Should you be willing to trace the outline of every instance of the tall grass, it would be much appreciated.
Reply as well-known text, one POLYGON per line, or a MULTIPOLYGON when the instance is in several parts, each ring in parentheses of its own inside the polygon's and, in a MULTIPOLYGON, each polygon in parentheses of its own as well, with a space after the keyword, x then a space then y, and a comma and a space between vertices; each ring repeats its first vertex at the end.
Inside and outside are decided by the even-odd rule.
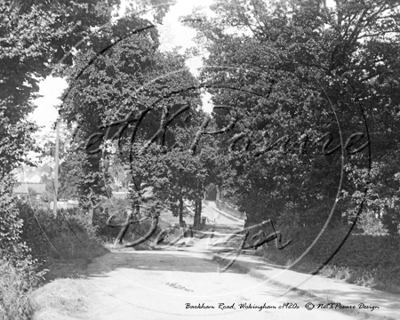
POLYGON ((11 320, 16 319, 20 320, 31 319, 34 309, 31 298, 31 294, 32 288, 36 283, 37 278, 33 275, 28 273, 26 268, 18 267, 15 265, 4 259, 0 259, 0 320, 11 320))
POLYGON ((90 292, 81 282, 75 279, 58 279, 53 281, 45 286, 40 288, 33 293, 33 297, 35 300, 36 307, 35 320, 62 319, 71 319, 70 316, 74 317, 86 311, 88 305, 90 292))

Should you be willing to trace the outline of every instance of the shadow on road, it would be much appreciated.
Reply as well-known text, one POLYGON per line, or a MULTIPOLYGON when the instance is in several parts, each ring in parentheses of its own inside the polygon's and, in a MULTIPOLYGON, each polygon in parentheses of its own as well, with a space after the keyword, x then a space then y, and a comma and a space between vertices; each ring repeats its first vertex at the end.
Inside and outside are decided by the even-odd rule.
MULTIPOLYGON (((85 274, 87 276, 100 276, 115 270, 123 268, 134 269, 147 271, 189 272, 202 273, 218 273, 218 263, 212 260, 210 256, 203 253, 176 251, 139 251, 127 250, 123 252, 112 252, 96 259, 88 268, 85 274)), ((246 272, 236 268, 232 268, 226 272, 233 273, 244 274, 246 272)))

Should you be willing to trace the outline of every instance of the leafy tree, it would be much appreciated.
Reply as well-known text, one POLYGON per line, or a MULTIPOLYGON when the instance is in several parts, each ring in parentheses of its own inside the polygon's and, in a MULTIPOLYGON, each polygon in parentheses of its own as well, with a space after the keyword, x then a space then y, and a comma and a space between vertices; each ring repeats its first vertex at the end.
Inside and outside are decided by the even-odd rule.
MULTIPOLYGON (((373 2, 336 1, 336 7, 328 8, 319 1, 276 1, 270 2, 233 0, 214 4, 215 17, 209 18, 199 13, 187 22, 199 32, 199 43, 205 44, 210 53, 201 79, 209 86, 216 106, 215 117, 220 128, 226 126, 233 118, 237 120, 233 129, 221 138, 226 146, 226 169, 222 173, 229 195, 254 221, 280 215, 289 210, 295 215, 300 212, 300 223, 307 224, 322 223, 330 210, 320 204, 333 204, 339 183, 342 163, 339 145, 339 132, 344 136, 344 144, 352 134, 358 131, 365 132, 364 117, 368 119, 374 161, 385 158, 385 152, 398 149, 398 118, 396 108, 398 96, 397 83, 393 78, 398 72, 398 45, 399 7, 396 1, 373 2), (232 141, 237 142, 232 152, 232 141)), ((347 160, 362 170, 368 169, 368 154, 365 150, 365 138, 345 150, 347 160), (348 154, 363 145, 357 154, 348 154)), ((352 194, 362 188, 348 174, 343 179, 345 189, 352 194)), ((336 219, 341 220, 341 210, 337 210, 336 219)))
POLYGON ((180 224, 184 225, 183 221, 184 201, 189 201, 193 203, 195 208, 194 225, 195 230, 200 228, 201 214, 201 202, 203 198, 206 187, 214 181, 213 171, 217 155, 217 148, 212 147, 213 137, 208 137, 199 141, 195 152, 193 152, 193 138, 201 127, 202 119, 209 117, 201 112, 199 112, 192 120, 193 123, 185 128, 177 128, 176 133, 176 146, 170 150, 163 152, 159 146, 154 146, 154 153, 151 158, 155 160, 148 168, 146 178, 147 183, 153 187, 155 196, 169 204, 173 214, 179 217, 180 224))
MULTIPOLYGON (((35 144, 33 133, 39 128, 26 118, 34 109, 33 100, 37 97, 39 81, 53 72, 64 75, 66 67, 74 65, 71 50, 75 45, 77 50, 84 49, 88 42, 82 41, 111 20, 114 6, 119 4, 120 0, 81 0, 73 1, 59 0, 51 1, 37 0, 11 1, 0 1, 0 167, 0 256, 2 272, 1 277, 13 276, 8 270, 14 271, 19 275, 14 298, 24 301, 13 301, 13 298, 1 300, 1 316, 8 318, 29 319, 31 310, 26 304, 29 287, 36 281, 26 280, 23 274, 34 275, 34 270, 30 267, 35 261, 31 259, 27 245, 21 242, 21 230, 23 222, 19 216, 20 211, 17 200, 12 197, 13 183, 12 172, 23 163, 31 164, 26 157, 29 151, 39 151, 35 144), (16 309, 16 313, 10 312, 16 309)), ((147 5, 151 5, 154 1, 143 1, 147 5)), ((2 292, 12 295, 14 292, 2 292)))
MULTIPOLYGON (((66 54, 75 44, 94 29, 109 21, 111 17, 112 6, 120 2, 114 1, 91 1, 79 0, 72 3, 68 1, 55 1, 32 0, 28 1, 18 1, 0 2, 0 60, 1 64, 0 73, 0 172, 0 192, 2 212, 0 243, 11 246, 11 251, 20 246, 18 236, 21 226, 21 222, 17 217, 17 210, 15 201, 11 200, 12 186, 11 172, 23 163, 28 163, 27 157, 28 151, 38 151, 34 144, 33 133, 38 129, 35 125, 27 120, 27 116, 34 110, 33 99, 37 97, 38 87, 38 82, 53 71, 54 64, 63 65, 71 65, 72 60, 66 54)), ((4 247, 2 253, 8 254, 4 247)))
POLYGON ((3 2, 0 5, 0 29, 1 39, 0 60, 2 64, 0 75, 2 89, 0 94, 1 112, 1 117, 0 135, 2 139, 0 147, 0 154, 1 164, 0 178, 19 165, 25 158, 26 152, 32 149, 33 144, 32 133, 38 128, 27 120, 27 115, 35 109, 31 101, 37 96, 39 80, 51 73, 53 64, 49 61, 71 63, 68 59, 61 60, 72 47, 86 34, 93 28, 110 20, 112 7, 118 1, 88 1, 82 0, 71 3, 67 1, 57 1, 50 4, 46 1, 39 0, 3 2))
POLYGON ((6 287, 2 292, 10 296, 2 297, 0 314, 6 318, 31 319, 28 295, 30 287, 37 282, 36 271, 33 266, 37 262, 30 256, 27 244, 21 241, 21 232, 24 221, 21 217, 21 208, 12 193, 14 183, 13 170, 25 163, 32 164, 27 158, 29 151, 39 151, 33 136, 38 127, 28 120, 28 116, 34 109, 33 100, 38 96, 38 82, 57 69, 55 73, 64 67, 72 65, 72 55, 68 53, 80 41, 105 23, 110 21, 113 8, 120 1, 86 0, 69 1, 61 0, 52 1, 36 0, 25 1, 1 1, 0 6, 0 169, 0 254, 2 284, 7 282, 16 273, 18 281, 11 290, 6 287))
MULTIPOLYGON (((176 173, 170 153, 176 147, 183 143, 182 132, 198 124, 199 113, 196 109, 200 102, 196 81, 185 65, 185 57, 176 52, 162 53, 158 51, 157 31, 148 22, 133 15, 127 15, 115 24, 103 29, 102 33, 92 38, 93 47, 107 46, 115 36, 124 37, 127 30, 144 30, 108 47, 107 51, 91 60, 94 55, 94 51, 82 52, 76 56, 76 67, 69 70, 70 86, 66 99, 60 110, 66 120, 71 123, 77 123, 78 127, 75 137, 77 148, 72 151, 68 160, 65 164, 64 181, 70 181, 69 185, 76 186, 75 191, 83 196, 87 195, 90 186, 98 194, 105 194, 105 188, 110 182, 110 172, 115 164, 125 169, 125 173, 131 181, 132 191, 132 202, 135 208, 147 186, 153 187, 160 198, 171 200, 171 196, 162 191, 166 185, 175 185, 172 189, 182 202, 184 193, 186 198, 194 198, 192 190, 196 188, 196 201, 200 200, 202 182, 193 182, 197 173, 195 166, 191 170, 193 178, 179 188, 177 177, 167 178, 165 172, 176 173), (87 61, 92 61, 88 68, 87 61)), ((179 155, 183 162, 189 159, 182 151, 179 155)), ((180 177, 179 183, 183 183, 184 179, 180 177)))

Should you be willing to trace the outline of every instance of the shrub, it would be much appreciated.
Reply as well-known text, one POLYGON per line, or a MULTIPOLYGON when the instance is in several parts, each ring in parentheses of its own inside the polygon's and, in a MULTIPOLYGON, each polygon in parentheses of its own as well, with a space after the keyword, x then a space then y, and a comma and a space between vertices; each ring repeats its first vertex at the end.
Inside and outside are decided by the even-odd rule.
POLYGON ((108 252, 100 243, 100 241, 96 236, 96 228, 89 224, 86 217, 82 217, 76 214, 60 214, 56 217, 51 213, 43 211, 36 211, 24 203, 20 208, 21 215, 24 221, 21 237, 32 249, 32 256, 39 261, 42 269, 47 268, 51 270, 46 278, 51 279, 57 276, 63 277, 75 272, 74 268, 79 269, 83 268, 94 258, 108 252), (75 264, 72 268, 64 264, 75 264))
POLYGON ((327 265, 320 272, 320 274, 326 277, 335 279, 348 281, 352 276, 351 270, 347 267, 339 267, 335 266, 327 265))
MULTIPOLYGON (((112 199, 112 201, 105 201, 102 206, 104 210, 96 210, 93 219, 93 223, 96 229, 96 234, 103 242, 113 242, 118 235, 122 227, 111 227, 106 225, 107 219, 113 214, 112 224, 118 225, 124 223, 127 217, 126 212, 126 208, 131 206, 133 204, 126 199, 112 199)), ((128 243, 136 239, 145 235, 150 229, 152 224, 151 220, 146 220, 138 224, 131 224, 128 230, 124 237, 124 242, 128 243)), ((141 218, 149 213, 153 216, 157 212, 164 209, 159 203, 155 202, 151 203, 146 203, 141 209, 141 218)), ((158 227, 162 224, 161 219, 159 219, 157 228, 150 239, 145 241, 146 244, 153 244, 154 237, 162 230, 158 227)))
POLYGON ((10 179, 5 179, 0 182, 0 255, 13 261, 24 260, 29 251, 28 247, 21 240, 20 236, 22 231, 23 221, 19 215, 18 207, 19 201, 12 197, 12 193, 13 181, 10 179))
POLYGON ((31 288, 38 283, 41 273, 37 273, 36 266, 36 261, 32 258, 29 248, 21 238, 21 235, 24 223, 19 214, 19 201, 12 197, 13 180, 9 177, 0 181, 0 319, 29 319, 34 311, 29 297, 31 288))
MULTIPOLYGON (((387 234, 387 230, 385 227, 383 222, 375 216, 375 212, 367 209, 366 211, 361 214, 359 219, 357 225, 358 228, 362 229, 364 234, 376 236, 381 235, 385 235, 387 234)), ((386 216, 385 214, 384 219, 386 216)))

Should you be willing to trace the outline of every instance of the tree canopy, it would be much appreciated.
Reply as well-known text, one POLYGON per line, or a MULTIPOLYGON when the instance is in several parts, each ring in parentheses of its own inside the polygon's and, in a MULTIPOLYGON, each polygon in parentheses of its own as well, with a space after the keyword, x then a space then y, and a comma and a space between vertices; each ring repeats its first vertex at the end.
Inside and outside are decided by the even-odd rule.
MULTIPOLYGON (((233 0, 215 3, 213 7, 216 16, 208 17, 200 12, 185 21, 198 31, 198 43, 205 46, 209 52, 202 74, 202 80, 212 88, 215 120, 221 129, 233 119, 237 119, 233 130, 221 137, 225 146, 226 168, 223 181, 227 198, 236 203, 255 220, 271 217, 297 217, 302 224, 317 224, 325 221, 337 196, 341 199, 339 206, 352 209, 360 199, 371 175, 361 174, 369 171, 370 160, 383 169, 388 158, 394 159, 394 151, 398 149, 398 82, 394 79, 398 76, 399 6, 396 1, 335 1, 335 6, 329 8, 320 1, 257 1, 233 0), (372 160, 368 151, 369 143, 372 151, 372 160)), ((340 220, 346 209, 337 210, 336 219, 340 220)), ((394 175, 385 175, 398 188, 394 175)))

